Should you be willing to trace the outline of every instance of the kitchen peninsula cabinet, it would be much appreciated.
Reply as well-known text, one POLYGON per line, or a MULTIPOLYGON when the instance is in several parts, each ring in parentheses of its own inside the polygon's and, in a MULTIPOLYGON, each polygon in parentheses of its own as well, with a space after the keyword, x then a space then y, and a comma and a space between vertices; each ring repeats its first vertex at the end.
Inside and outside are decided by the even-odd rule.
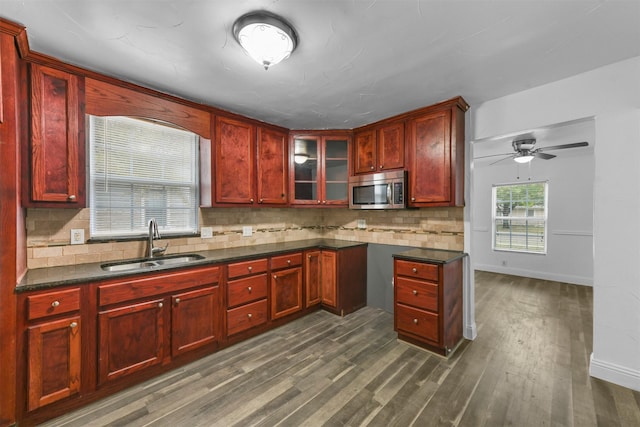
POLYGON ((55 68, 37 64, 30 64, 30 137, 24 167, 28 169, 29 184, 25 188, 23 204, 28 207, 48 207, 81 208, 85 206, 85 151, 84 122, 84 78, 55 68))
POLYGON ((404 169, 404 152, 405 142, 404 121, 396 121, 372 128, 368 127, 355 133, 354 138, 354 174, 360 174, 373 173, 387 170, 404 169))
POLYGON ((447 357, 452 353, 463 338, 462 325, 462 283, 463 279, 462 272, 464 254, 451 251, 442 251, 422 249, 416 249, 394 256, 394 326, 399 338, 447 357))
POLYGON ((277 319, 301 311, 303 307, 302 299, 303 287, 302 262, 302 252, 271 257, 271 319, 277 319))
POLYGON ((348 206, 347 192, 349 171, 349 154, 350 136, 310 134, 303 135, 294 133, 291 138, 290 148, 291 182, 291 205, 314 206, 333 206, 344 207, 348 206))
POLYGON ((408 139, 407 152, 409 178, 408 193, 408 206, 413 207, 464 206, 464 113, 469 108, 462 98, 455 98, 432 107, 424 109, 424 113, 411 117, 407 123, 408 139))

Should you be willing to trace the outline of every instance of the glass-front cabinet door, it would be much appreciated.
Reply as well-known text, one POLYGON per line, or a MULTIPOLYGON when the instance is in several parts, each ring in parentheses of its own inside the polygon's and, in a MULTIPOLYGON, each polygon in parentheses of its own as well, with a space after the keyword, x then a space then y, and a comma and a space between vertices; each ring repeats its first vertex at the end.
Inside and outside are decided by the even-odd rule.
POLYGON ((341 137, 300 135, 292 137, 292 168, 294 172, 292 176, 292 204, 332 205, 347 206, 349 202, 347 198, 349 169, 349 137, 341 137))

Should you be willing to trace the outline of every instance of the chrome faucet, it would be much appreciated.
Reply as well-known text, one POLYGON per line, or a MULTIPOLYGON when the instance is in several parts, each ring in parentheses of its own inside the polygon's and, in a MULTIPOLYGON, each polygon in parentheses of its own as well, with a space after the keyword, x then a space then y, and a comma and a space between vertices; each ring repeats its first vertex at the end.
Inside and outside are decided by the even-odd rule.
POLYGON ((153 258, 157 254, 162 254, 167 250, 168 244, 164 247, 154 247, 153 240, 154 242, 154 238, 160 239, 161 238, 156 221, 153 217, 149 222, 148 227, 148 239, 147 258, 153 258))

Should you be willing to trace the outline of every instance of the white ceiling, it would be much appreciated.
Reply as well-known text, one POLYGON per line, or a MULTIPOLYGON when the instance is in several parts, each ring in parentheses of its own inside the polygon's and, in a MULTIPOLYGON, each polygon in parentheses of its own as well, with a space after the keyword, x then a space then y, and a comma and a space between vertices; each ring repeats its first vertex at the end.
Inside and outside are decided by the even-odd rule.
POLYGON ((640 55, 640 0, 470 1, 448 0, 181 0, 166 1, 118 0, 0 0, 0 16, 26 26, 31 49, 108 75, 292 129, 349 129, 460 95, 473 105, 640 55), (234 20, 246 12, 263 9, 281 15, 296 27, 300 45, 290 58, 266 71, 245 54, 230 33, 234 20))

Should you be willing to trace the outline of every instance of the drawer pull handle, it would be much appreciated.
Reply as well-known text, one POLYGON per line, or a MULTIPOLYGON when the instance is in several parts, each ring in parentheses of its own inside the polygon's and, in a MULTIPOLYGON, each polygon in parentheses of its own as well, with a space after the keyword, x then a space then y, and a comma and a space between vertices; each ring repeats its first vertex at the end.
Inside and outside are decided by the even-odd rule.
POLYGON ((412 270, 413 273, 417 273, 417 268, 414 267, 412 270))
POLYGON ((291 264, 291 260, 287 260, 287 264, 290 265, 291 264))
POLYGON ((162 308, 163 307, 163 303, 161 302, 158 303, 158 308, 162 308))
POLYGON ((73 328, 72 329, 77 327, 77 322, 73 322, 69 325, 71 327, 69 328, 73 328))
POLYGON ((247 315, 249 320, 250 319, 252 318, 252 314, 250 313, 247 315))
POLYGON ((54 308, 59 306, 60 304, 60 302, 56 300, 57 301, 53 301, 51 305, 53 308, 54 306, 54 308))
POLYGON ((250 286, 248 287, 247 288, 248 292, 251 293, 252 291, 252 287, 250 286))
POLYGON ((252 266, 249 266, 248 269, 249 272, 253 271, 252 270, 252 266))
POLYGON ((417 296, 418 293, 417 290, 412 290, 413 295, 416 296, 417 296))
POLYGON ((175 300, 175 304, 178 305, 180 302, 180 298, 176 298, 175 300))
POLYGON ((413 323, 417 325, 418 324, 418 320, 419 319, 415 318, 413 319, 413 323))

